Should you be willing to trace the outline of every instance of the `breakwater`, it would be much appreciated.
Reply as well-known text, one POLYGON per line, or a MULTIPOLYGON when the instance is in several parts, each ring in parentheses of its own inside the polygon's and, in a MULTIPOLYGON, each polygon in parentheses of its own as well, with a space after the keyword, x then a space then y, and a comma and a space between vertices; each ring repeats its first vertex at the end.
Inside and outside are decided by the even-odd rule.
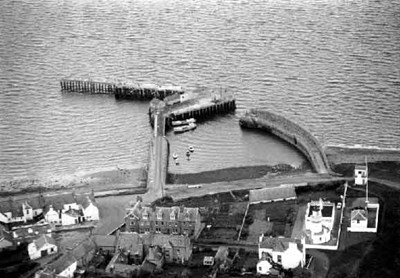
POLYGON ((113 94, 118 99, 129 99, 150 100, 154 98, 164 99, 166 97, 175 94, 181 94, 185 91, 179 86, 159 86, 155 84, 147 84, 125 83, 115 83, 103 82, 80 80, 76 80, 62 79, 60 82, 61 90, 67 92, 72 92, 96 94, 113 94))
POLYGON ((254 109, 251 109, 242 116, 239 121, 241 127, 248 128, 256 128, 265 130, 279 137, 295 147, 307 157, 315 171, 322 174, 331 173, 330 166, 323 149, 318 140, 313 135, 303 128, 295 123, 279 115, 266 111, 254 109))

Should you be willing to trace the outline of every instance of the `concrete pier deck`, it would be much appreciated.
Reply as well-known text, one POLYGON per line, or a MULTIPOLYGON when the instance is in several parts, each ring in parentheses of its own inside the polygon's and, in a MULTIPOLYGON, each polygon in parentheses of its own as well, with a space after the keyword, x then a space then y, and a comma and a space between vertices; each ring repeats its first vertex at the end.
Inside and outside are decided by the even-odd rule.
POLYGON ((317 139, 309 132, 297 124, 289 120, 282 116, 264 110, 250 109, 246 114, 241 117, 239 122, 242 127, 263 129, 277 136, 292 145, 305 155, 310 162, 313 168, 317 173, 324 174, 332 174, 329 163, 322 147, 317 139))
POLYGON ((150 194, 154 199, 160 198, 164 196, 164 190, 166 182, 168 163, 169 149, 169 145, 168 141, 165 136, 165 116, 162 109, 156 109, 154 117, 154 129, 151 143, 150 144, 150 153, 148 173, 147 187, 148 191, 147 194, 150 194))

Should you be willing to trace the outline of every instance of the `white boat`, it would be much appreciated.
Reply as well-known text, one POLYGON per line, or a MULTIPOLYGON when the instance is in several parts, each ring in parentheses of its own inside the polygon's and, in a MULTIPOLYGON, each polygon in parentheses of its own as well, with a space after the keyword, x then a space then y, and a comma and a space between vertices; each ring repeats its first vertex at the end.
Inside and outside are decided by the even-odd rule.
POLYGON ((197 127, 195 123, 188 123, 190 124, 179 126, 173 128, 175 129, 173 129, 175 133, 181 133, 191 130, 195 129, 197 127))
POLYGON ((196 119, 192 118, 189 118, 189 119, 178 121, 172 121, 172 126, 175 126, 173 127, 177 126, 186 125, 192 123, 196 123, 196 119))

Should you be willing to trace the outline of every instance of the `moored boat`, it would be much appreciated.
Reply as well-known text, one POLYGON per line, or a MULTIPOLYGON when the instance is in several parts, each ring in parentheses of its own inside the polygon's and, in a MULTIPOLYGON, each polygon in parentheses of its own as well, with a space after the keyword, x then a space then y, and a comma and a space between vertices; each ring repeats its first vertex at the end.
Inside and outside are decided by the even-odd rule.
POLYGON ((196 123, 196 119, 192 118, 189 118, 189 119, 178 121, 179 120, 175 121, 172 121, 172 126, 177 126, 186 125, 192 123, 196 123))
POLYGON ((197 127, 195 123, 188 123, 190 124, 179 126, 173 128, 175 129, 173 129, 175 133, 181 133, 191 130, 195 129, 197 127))

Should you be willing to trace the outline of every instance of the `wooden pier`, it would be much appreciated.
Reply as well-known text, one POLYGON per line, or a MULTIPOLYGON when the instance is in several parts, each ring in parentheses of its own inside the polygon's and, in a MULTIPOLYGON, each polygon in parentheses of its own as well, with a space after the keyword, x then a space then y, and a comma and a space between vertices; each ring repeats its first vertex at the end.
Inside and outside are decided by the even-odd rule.
POLYGON ((181 94, 185 91, 179 86, 160 86, 153 84, 120 83, 114 83, 90 81, 80 80, 76 80, 62 79, 60 83, 62 91, 68 92, 72 92, 96 94, 113 94, 118 99, 129 99, 150 100, 154 98, 164 99, 166 97, 175 94, 181 94))
POLYGON ((116 85, 112 83, 102 82, 87 81, 77 80, 72 80, 62 79, 60 82, 61 87, 62 91, 76 92, 83 93, 104 94, 113 94, 115 93, 116 85))
POLYGON ((215 100, 208 98, 195 99, 186 103, 181 103, 184 105, 169 108, 167 111, 169 121, 180 120, 184 120, 190 118, 200 119, 209 117, 218 114, 223 114, 228 113, 235 110, 236 106, 235 100, 232 95, 218 100, 215 100))

